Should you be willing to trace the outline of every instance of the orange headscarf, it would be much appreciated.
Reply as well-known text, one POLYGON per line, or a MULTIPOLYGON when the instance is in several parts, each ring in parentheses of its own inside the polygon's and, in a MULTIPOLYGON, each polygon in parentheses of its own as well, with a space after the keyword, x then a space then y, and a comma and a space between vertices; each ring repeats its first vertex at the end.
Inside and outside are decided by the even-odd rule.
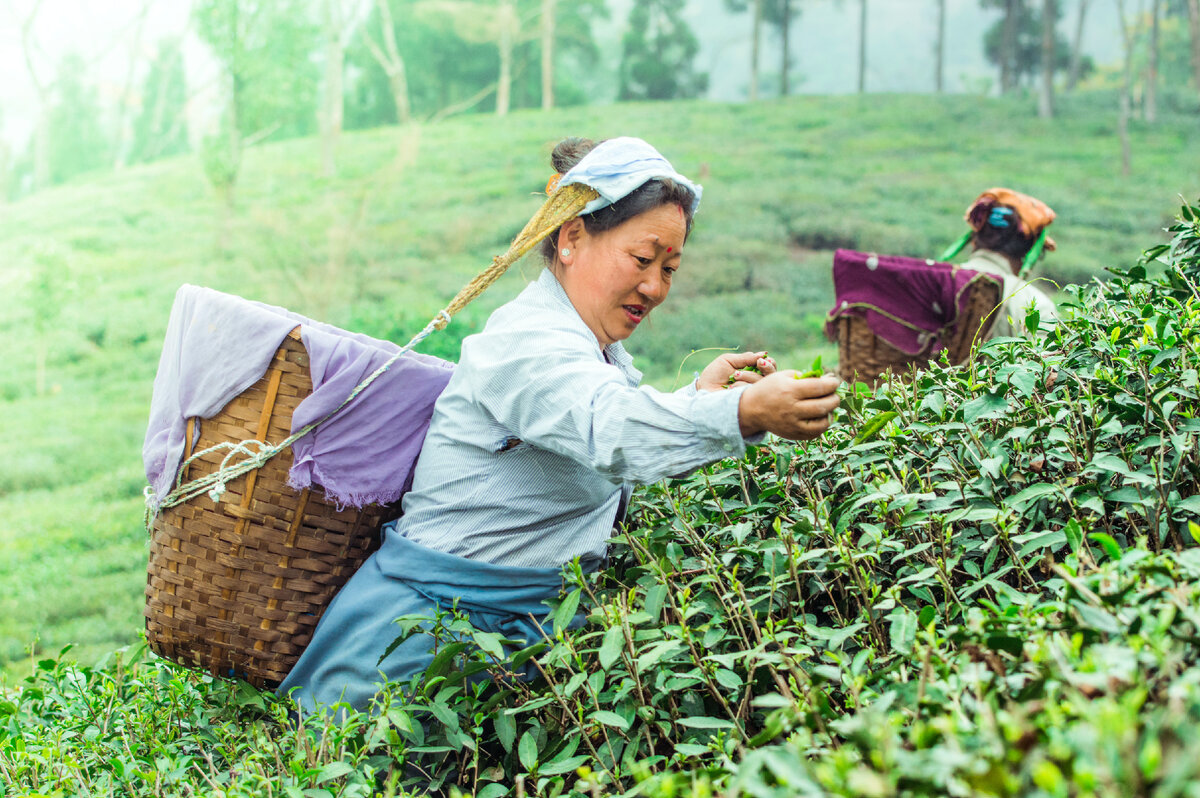
MULTIPOLYGON (((987 190, 980 195, 966 211, 965 219, 973 230, 978 231, 983 227, 993 207, 1000 205, 1012 207, 1020 222, 1019 231, 1030 238, 1035 237, 1056 218, 1055 212, 1043 202, 1031 196, 1002 187, 996 187, 987 190)), ((1056 247, 1052 238, 1046 236, 1044 248, 1052 252, 1056 247)))

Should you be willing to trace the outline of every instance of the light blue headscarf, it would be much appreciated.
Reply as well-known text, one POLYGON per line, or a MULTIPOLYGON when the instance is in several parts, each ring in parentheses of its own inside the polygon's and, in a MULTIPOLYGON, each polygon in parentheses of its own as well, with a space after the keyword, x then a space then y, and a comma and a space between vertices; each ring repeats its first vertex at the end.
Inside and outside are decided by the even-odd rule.
POLYGON ((589 214, 615 203, 651 179, 668 178, 690 189, 694 195, 691 211, 693 216, 698 209, 703 188, 675 171, 671 164, 653 147, 643 140, 632 137, 618 137, 599 143, 560 179, 559 187, 579 182, 599 191, 600 197, 588 203, 581 211, 581 215, 589 214))

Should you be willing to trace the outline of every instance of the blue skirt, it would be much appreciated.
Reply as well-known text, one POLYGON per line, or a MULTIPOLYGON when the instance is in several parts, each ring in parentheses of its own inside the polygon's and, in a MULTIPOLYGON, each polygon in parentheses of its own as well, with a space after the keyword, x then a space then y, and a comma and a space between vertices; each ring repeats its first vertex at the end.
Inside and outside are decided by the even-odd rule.
MULTIPOLYGON (((433 638, 427 634, 413 634, 380 661, 381 656, 403 631, 393 620, 406 614, 433 617, 438 609, 449 610, 455 603, 477 629, 532 644, 543 639, 541 625, 533 619, 546 617, 550 609, 543 602, 557 598, 563 585, 562 569, 518 568, 479 562, 423 547, 400 536, 392 522, 384 526, 382 547, 370 556, 333 599, 319 622, 309 645, 278 689, 280 695, 290 695, 304 715, 343 701, 356 709, 366 709, 384 682, 406 681, 425 670, 431 662, 433 638)), ((572 626, 583 620, 579 615, 572 626)))

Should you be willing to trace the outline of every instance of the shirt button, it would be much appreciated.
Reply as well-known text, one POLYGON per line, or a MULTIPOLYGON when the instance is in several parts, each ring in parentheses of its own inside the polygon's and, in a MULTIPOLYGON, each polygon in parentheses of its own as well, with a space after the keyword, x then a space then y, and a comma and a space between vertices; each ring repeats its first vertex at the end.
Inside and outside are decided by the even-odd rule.
POLYGON ((724 445, 724 449, 728 452, 732 451, 733 447, 730 443, 725 443, 724 445))

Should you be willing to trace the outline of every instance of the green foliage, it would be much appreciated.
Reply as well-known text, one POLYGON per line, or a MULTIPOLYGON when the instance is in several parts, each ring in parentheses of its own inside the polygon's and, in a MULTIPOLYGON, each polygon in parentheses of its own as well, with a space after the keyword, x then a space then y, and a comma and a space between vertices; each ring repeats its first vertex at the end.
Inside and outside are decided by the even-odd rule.
POLYGON ((268 794, 291 796, 366 796, 375 794, 391 757, 365 755, 363 744, 378 745, 379 734, 356 715, 336 727, 330 724, 299 728, 288 721, 286 707, 245 685, 213 680, 146 657, 145 645, 115 652, 111 660, 94 669, 66 664, 61 658, 40 660, 18 690, 0 694, 0 797, 36 794, 94 796, 222 795, 228 798, 254 798, 268 794))
MULTIPOLYGON (((469 42, 451 27, 414 11, 417 4, 411 0, 390 0, 397 51, 404 60, 412 111, 418 117, 427 117, 468 100, 497 79, 498 64, 495 44, 469 42)), ((556 19, 556 105, 577 105, 595 101, 592 84, 600 55, 590 32, 593 21, 607 16, 607 7, 597 0, 559 4, 556 19)), ((347 91, 346 118, 348 128, 364 128, 397 123, 395 104, 386 74, 360 36, 346 53, 353 75, 347 91)), ((540 38, 527 34, 514 44, 512 108, 537 107, 541 105, 540 38)), ((379 41, 380 14, 374 5, 364 24, 369 35, 379 41)), ((536 19, 540 4, 527 1, 517 4, 522 19, 536 19)), ((483 111, 495 109, 494 94, 473 107, 483 111)), ((528 25, 526 33, 533 34, 537 25, 528 25)))
POLYGON ((679 99, 699 96, 707 88, 708 76, 695 70, 694 61, 699 49, 698 41, 682 16, 684 0, 651 0, 634 4, 630 12, 628 27, 622 39, 622 57, 619 70, 619 100, 650 100, 679 99))
POLYGON ((608 570, 590 575, 570 567, 562 597, 548 611, 543 641, 513 641, 478 630, 453 607, 431 619, 399 618, 400 638, 429 628, 436 654, 428 670, 409 684, 391 685, 368 715, 348 711, 296 728, 275 698, 152 661, 84 668, 48 659, 0 703, 0 775, 18 790, 147 795, 220 789, 224 794, 355 795, 406 788, 490 796, 624 794, 669 798, 676 796, 1187 795, 1200 771, 1200 549, 1185 547, 1200 530, 1200 395, 1200 205, 1184 205, 1168 243, 1109 281, 1070 290, 1067 316, 1030 339, 992 340, 968 369, 936 365, 907 382, 847 388, 838 424, 821 440, 797 445, 779 441, 637 494, 633 524, 614 540, 608 570), (589 622, 571 629, 581 606, 589 622))
MULTIPOLYGON (((1041 73, 1043 57, 1042 44, 1043 7, 1039 1, 1036 8, 1027 0, 1017 0, 1014 6, 1016 33, 1013 52, 1008 52, 1005 45, 1007 18, 1003 15, 984 33, 984 53, 988 61, 997 67, 1003 73, 1006 60, 1011 71, 1014 84, 1018 85, 1032 80, 1041 73)), ((1064 37, 1055 31, 1054 68, 1056 72, 1068 68, 1070 61, 1070 46, 1064 37)), ((981 0, 983 6, 1005 9, 1010 5, 1008 0, 981 0)), ((1090 57, 1085 57, 1081 64, 1082 74, 1087 74, 1093 67, 1090 57)))
MULTIPOLYGON (((1113 170, 1111 96, 1082 93, 1066 97, 1054 124, 1039 123, 1018 101, 892 96, 805 98, 754 104, 675 103, 668 114, 647 114, 643 104, 511 114, 502 127, 483 115, 346 135, 338 178, 322 178, 318 142, 299 138, 247 150, 227 249, 216 248, 218 209, 194 158, 166 159, 50 189, 7 205, 0 221, 0 329, 7 344, 0 366, 0 402, 8 435, 0 435, 0 667, 16 673, 28 644, 39 636, 44 651, 75 643, 71 656, 86 664, 137 638, 146 577, 139 456, 150 395, 172 297, 182 282, 205 285, 395 341, 405 342, 509 241, 539 204, 550 143, 566 133, 645 136, 707 189, 672 295, 627 343, 651 385, 668 389, 717 354, 688 354, 707 347, 768 349, 782 367, 806 366, 818 354, 836 363, 822 325, 832 297, 829 269, 833 239, 865 249, 928 256, 962 233, 962 208, 984 187, 1004 180, 1044 198, 1060 213, 1053 229, 1060 246, 1036 270, 1060 284, 1091 279, 1147 243, 1165 241, 1178 196, 1200 193, 1195 164, 1200 138, 1195 122, 1164 115, 1156 128, 1132 127, 1139 154, 1129 181, 1113 170), (58 282, 45 326, 45 392, 36 392, 38 308, 30 282, 38 252, 53 252, 67 265, 71 279, 58 282), (752 129, 756 134, 729 148, 731 134, 752 129)), ((541 269, 533 257, 519 265, 420 349, 454 360, 458 342, 541 269)))
POLYGON ((79 55, 69 55, 63 60, 58 73, 55 98, 48 112, 46 137, 48 177, 51 184, 59 184, 79 174, 97 169, 107 163, 111 146, 102 124, 100 107, 95 87, 87 83, 86 66, 79 55))
POLYGON ((160 43, 147 72, 142 89, 143 102, 133 123, 132 161, 149 161, 187 151, 186 129, 183 121, 187 93, 181 43, 168 40, 160 43))
POLYGON ((457 775, 464 789, 505 795, 518 778, 540 794, 637 789, 638 794, 883 795, 1177 794, 1200 773, 1198 658, 1200 551, 1182 548, 1200 515, 1196 367, 1200 362, 1200 207, 1185 207, 1173 245, 1147 253, 1166 260, 1164 277, 1147 278, 1144 265, 1073 293, 1073 314, 1038 338, 990 341, 970 370, 935 367, 913 381, 847 393, 842 421, 819 442, 797 446, 777 444, 638 494, 637 526, 616 539, 608 572, 574 576, 547 624, 550 637, 514 654, 458 616, 440 618, 433 632, 444 653, 399 709, 429 722, 403 738, 434 784, 457 775), (576 633, 564 630, 583 594, 590 600, 589 624, 576 633), (485 688, 472 678, 486 667, 497 677, 485 688), (531 683, 513 678, 533 665, 539 677, 531 683))
POLYGON ((229 72, 238 129, 243 136, 262 135, 264 131, 277 130, 281 137, 306 135, 315 129, 314 113, 318 76, 310 54, 317 49, 318 27, 313 18, 311 5, 300 0, 261 2, 257 0, 205 0, 194 9, 198 30, 229 72))

